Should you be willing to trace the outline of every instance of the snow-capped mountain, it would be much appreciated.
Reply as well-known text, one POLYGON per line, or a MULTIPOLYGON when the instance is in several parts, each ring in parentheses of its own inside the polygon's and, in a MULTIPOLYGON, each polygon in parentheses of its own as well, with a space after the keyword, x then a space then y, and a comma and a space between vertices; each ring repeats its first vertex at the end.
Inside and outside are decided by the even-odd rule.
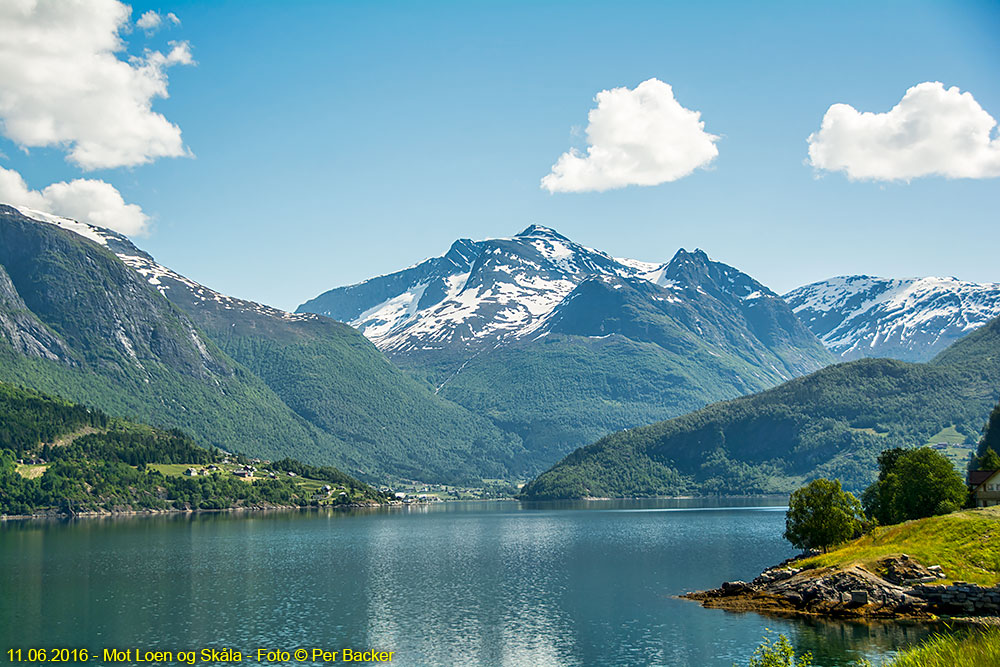
POLYGON ((702 251, 679 250, 668 262, 646 262, 615 257, 573 241, 549 228, 533 225, 512 237, 477 241, 459 240, 443 255, 394 273, 328 291, 299 307, 298 312, 314 312, 345 321, 358 328, 398 365, 430 384, 441 395, 493 420, 503 429, 517 434, 539 460, 551 460, 614 429, 631 427, 677 415, 715 401, 763 389, 831 363, 833 358, 778 295, 737 269, 712 260, 702 251))
POLYGON ((629 276, 655 272, 658 267, 637 262, 625 263, 575 243, 548 228, 533 225, 514 237, 481 241, 457 240, 444 256, 432 258, 396 273, 373 278, 357 285, 334 289, 300 306, 296 312, 315 312, 346 322, 359 329, 381 349, 391 353, 458 345, 476 348, 529 334, 581 281, 596 275, 629 276))
POLYGON ((955 341, 1000 315, 1000 283, 974 283, 952 278, 931 277, 903 279, 891 279, 860 275, 836 277, 797 288, 784 296, 800 319, 821 339, 828 349, 844 361, 864 357, 889 357, 910 361, 927 361, 955 341))
MULTIPOLYGON (((656 294, 648 297, 654 301, 677 304, 680 311, 712 299, 753 306, 758 299, 780 303, 779 296, 737 269, 713 262, 701 251, 679 251, 670 262, 654 263, 616 257, 579 244, 546 227, 532 225, 514 237, 473 241, 466 239, 456 241, 444 256, 432 258, 399 272, 373 278, 359 284, 333 289, 300 306, 297 311, 323 314, 355 326, 384 351, 393 356, 446 350, 471 352, 542 334, 553 313, 582 283, 597 278, 620 279, 656 285, 656 294)), ((695 333, 699 328, 697 312, 683 314, 695 333)), ((794 329, 799 325, 791 318, 788 324, 794 329)), ((797 374, 787 370, 778 373, 797 374)))

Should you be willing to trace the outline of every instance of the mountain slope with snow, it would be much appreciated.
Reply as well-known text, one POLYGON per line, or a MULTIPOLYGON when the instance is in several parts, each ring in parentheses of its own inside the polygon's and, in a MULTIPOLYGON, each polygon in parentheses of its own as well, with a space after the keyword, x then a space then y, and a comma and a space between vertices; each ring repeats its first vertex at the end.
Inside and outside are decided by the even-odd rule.
MULTIPOLYGON (((784 304, 773 292, 736 269, 710 260, 702 251, 679 251, 672 260, 659 264, 616 258, 576 243, 548 228, 533 225, 513 237, 480 241, 460 240, 443 256, 430 259, 405 270, 326 292, 298 307, 297 313, 317 313, 352 324, 390 356, 432 356, 448 352, 461 358, 517 340, 532 338, 545 329, 554 312, 582 283, 597 278, 632 280, 657 288, 648 300, 673 305, 690 330, 698 334, 699 320, 692 308, 716 326, 728 327, 728 318, 739 313, 785 311, 784 304)), ((809 358, 817 347, 795 318, 786 316, 779 326, 794 342, 810 349, 809 358)), ((792 358, 769 370, 783 379, 815 369, 814 360, 792 358)), ((771 334, 754 330, 754 338, 771 334)), ((740 317, 742 326, 755 320, 740 317)))
POLYGON ((333 439, 299 418, 260 380, 220 350, 190 317, 163 299, 161 294, 111 252, 132 246, 123 236, 64 219, 0 204, 0 379, 91 405, 113 414, 135 417, 160 427, 178 427, 196 435, 201 441, 227 449, 262 451, 270 444, 284 443, 288 454, 310 457, 319 449, 337 446, 333 439))
MULTIPOLYGON (((131 379, 151 367, 146 350, 151 345, 134 336, 126 316, 112 315, 109 326, 89 308, 73 317, 73 325, 62 328, 69 343, 58 337, 27 308, 0 263, 0 335, 20 358, 31 356, 74 368, 60 373, 84 387, 93 385, 97 373, 89 367, 86 350, 101 345, 121 348, 101 353, 101 359, 135 356, 132 366, 118 362, 122 380, 94 393, 64 385, 45 388, 113 411, 123 401, 131 414, 151 414, 157 423, 199 431, 202 425, 184 417, 203 411, 207 441, 275 459, 291 454, 314 463, 335 464, 372 479, 404 478, 450 482, 512 476, 523 472, 520 442, 488 421, 432 392, 390 364, 376 348, 352 327, 315 314, 296 314, 218 293, 165 267, 118 233, 34 210, 10 208, 0 232, 19 233, 15 247, 28 247, 27 238, 49 238, 73 251, 86 254, 73 274, 59 281, 70 286, 89 280, 89 267, 99 260, 119 273, 119 280, 103 279, 93 298, 151 314, 136 331, 153 330, 167 317, 183 321, 189 341, 175 341, 160 333, 156 339, 169 351, 192 349, 183 358, 203 356, 206 369, 222 368, 254 386, 242 405, 218 411, 192 400, 157 411, 155 395, 170 395, 161 385, 138 383, 155 394, 152 401, 131 387, 131 379), (71 345, 80 338, 90 335, 87 345, 71 345), (49 226, 73 233, 61 234, 49 226)), ((203 383, 237 395, 219 371, 213 371, 203 383)), ((60 301, 48 309, 61 318, 72 312, 72 304, 60 301)), ((5 346, 0 343, 0 378, 18 369, 1 362, 5 346)), ((44 383, 50 372, 15 378, 44 383)), ((37 265, 37 254, 30 251, 25 260, 37 265)))
POLYGON ((1000 283, 973 283, 951 278, 888 279, 861 275, 836 277, 798 288, 783 296, 800 319, 843 361, 867 357, 888 357, 909 361, 927 361, 954 342, 1000 315, 1000 283))
POLYGON ((489 417, 503 429, 518 435, 539 465, 610 430, 642 424, 773 385, 830 363, 832 358, 780 297, 741 271, 711 260, 704 252, 679 250, 669 262, 657 263, 620 259, 574 242, 551 229, 533 225, 511 238, 457 241, 446 254, 395 273, 328 291, 299 307, 298 312, 315 312, 346 321, 360 330, 401 367, 429 383, 441 395, 489 417))

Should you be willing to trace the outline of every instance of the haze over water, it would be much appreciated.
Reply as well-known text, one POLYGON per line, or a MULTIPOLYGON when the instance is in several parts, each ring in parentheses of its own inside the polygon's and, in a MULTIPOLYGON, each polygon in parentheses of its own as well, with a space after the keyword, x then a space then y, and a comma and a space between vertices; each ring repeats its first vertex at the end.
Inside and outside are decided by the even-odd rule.
POLYGON ((787 634, 799 649, 813 651, 816 665, 845 665, 861 656, 878 657, 927 636, 927 627, 911 625, 871 625, 788 620, 710 610, 674 596, 687 591, 717 586, 722 580, 747 579, 795 553, 782 538, 784 508, 762 499, 595 502, 527 505, 518 503, 455 503, 372 511, 254 513, 6 523, 0 527, 0 647, 16 647, 125 648, 178 651, 228 647, 243 652, 245 664, 255 664, 256 649, 395 650, 393 665, 628 665, 729 666, 744 663, 767 629, 787 634))

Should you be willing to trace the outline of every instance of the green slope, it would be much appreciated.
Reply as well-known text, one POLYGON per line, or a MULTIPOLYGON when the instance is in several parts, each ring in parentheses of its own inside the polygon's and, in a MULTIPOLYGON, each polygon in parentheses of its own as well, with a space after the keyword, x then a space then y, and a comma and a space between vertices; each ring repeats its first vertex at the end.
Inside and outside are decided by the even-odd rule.
POLYGON ((995 320, 924 365, 884 359, 869 359, 832 366, 761 393, 713 405, 693 413, 645 427, 615 433, 574 452, 524 488, 524 497, 533 499, 704 493, 787 492, 809 477, 840 477, 848 488, 861 489, 874 477, 876 453, 887 447, 920 445, 949 425, 973 442, 997 399, 1000 374, 1000 320, 995 320))
POLYGON ((328 482, 338 493, 321 494, 323 503, 384 502, 383 496, 368 486, 333 468, 316 468, 288 459, 270 465, 276 471, 295 471, 297 476, 282 475, 248 482, 232 474, 233 465, 227 467, 219 450, 202 448, 180 430, 163 431, 137 422, 107 416, 104 412, 13 385, 0 382, 0 514, 69 513, 84 511, 120 511, 144 509, 219 509, 250 506, 315 504, 316 491, 328 482), (162 474, 160 468, 204 468, 213 463, 215 472, 194 477, 162 474), (20 465, 20 459, 26 459, 33 465, 20 465))
POLYGON ((216 323, 206 317, 203 305, 189 311, 224 350, 255 373, 300 416, 345 443, 331 460, 372 477, 454 482, 523 474, 525 462, 519 439, 502 433, 494 424, 435 394, 389 363, 373 345, 354 329, 323 317, 296 322, 268 322, 265 328, 238 322, 230 311, 216 323))
POLYGON ((445 399, 388 362, 379 350, 354 328, 322 316, 310 314, 293 315, 252 302, 226 297, 177 275, 160 271, 157 280, 166 297, 184 312, 230 356, 264 382, 288 406, 303 420, 335 438, 338 443, 324 452, 330 462, 370 478, 479 483, 482 478, 504 478, 525 473, 526 461, 519 437, 504 433, 487 419, 445 399))
POLYGON ((714 298, 693 290, 681 301, 659 286, 643 281, 606 278, 583 281, 555 312, 539 333, 494 349, 485 350, 465 361, 438 354, 440 365, 432 368, 420 357, 395 356, 395 363, 439 386, 439 393, 522 438, 531 466, 537 470, 606 433, 677 416, 718 400, 753 393, 832 362, 830 355, 778 299, 752 299, 749 306, 721 292, 714 298))
POLYGON ((289 455, 318 464, 330 461, 323 453, 340 445, 336 439, 297 416, 266 384, 222 352, 181 312, 104 247, 58 227, 25 218, 9 207, 0 206, 0 381, 14 382, 163 427, 178 427, 194 434, 202 443, 268 457, 289 455))

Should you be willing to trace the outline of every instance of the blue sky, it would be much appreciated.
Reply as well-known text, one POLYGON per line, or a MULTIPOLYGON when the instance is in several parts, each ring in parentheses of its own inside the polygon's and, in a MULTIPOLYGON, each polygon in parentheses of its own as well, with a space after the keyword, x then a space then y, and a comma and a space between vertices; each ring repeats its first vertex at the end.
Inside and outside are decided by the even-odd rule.
POLYGON ((133 55, 185 39, 197 64, 169 68, 169 99, 154 99, 153 108, 179 127, 192 157, 163 157, 148 164, 81 171, 59 146, 23 148, 7 137, 0 139, 0 166, 20 172, 30 189, 80 177, 106 180, 152 218, 149 234, 136 240, 161 262, 217 290, 289 309, 329 288, 394 270, 445 251, 455 238, 510 236, 533 222, 552 227, 579 242, 622 256, 665 262, 680 247, 699 247, 781 292, 834 274, 865 273, 892 277, 946 275, 977 281, 1000 281, 997 258, 999 179, 928 176, 905 181, 851 181, 842 173, 808 166, 808 141, 833 103, 846 103, 861 111, 888 112, 916 83, 938 81, 970 93, 992 118, 1000 118, 1000 8, 997 3, 854 3, 286 2, 133 2, 132 21, 148 10, 176 13, 182 23, 149 35, 138 29, 124 36, 133 55), (538 185, 560 155, 573 147, 585 151, 587 118, 599 90, 635 86, 652 77, 671 85, 678 103, 701 114, 705 131, 717 136, 718 158, 675 182, 597 192, 549 193, 538 185))

